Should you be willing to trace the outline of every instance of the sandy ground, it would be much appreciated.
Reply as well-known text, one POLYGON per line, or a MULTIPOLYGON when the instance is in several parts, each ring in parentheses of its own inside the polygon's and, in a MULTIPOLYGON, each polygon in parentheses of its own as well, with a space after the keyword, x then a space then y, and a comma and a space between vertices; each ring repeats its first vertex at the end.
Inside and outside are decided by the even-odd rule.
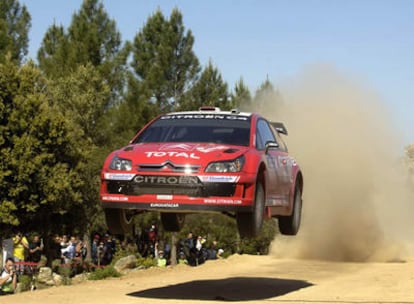
POLYGON ((13 295, 0 298, 0 303, 28 304, 35 303, 58 304, 88 303, 92 304, 121 303, 219 303, 226 301, 257 303, 414 303, 414 258, 396 263, 355 263, 306 260, 281 259, 273 256, 260 256, 236 255, 224 260, 211 261, 196 268, 182 265, 174 267, 139 270, 130 273, 120 278, 113 278, 100 281, 88 281, 79 285, 64 286, 13 295))

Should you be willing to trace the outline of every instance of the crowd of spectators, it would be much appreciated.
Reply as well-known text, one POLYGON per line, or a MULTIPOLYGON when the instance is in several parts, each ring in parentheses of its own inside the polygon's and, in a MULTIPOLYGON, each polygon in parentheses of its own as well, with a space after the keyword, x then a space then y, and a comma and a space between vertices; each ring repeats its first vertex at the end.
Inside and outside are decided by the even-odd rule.
MULTIPOLYGON (((177 253, 176 255, 178 264, 186 264, 192 266, 196 266, 201 264, 208 260, 214 260, 222 257, 224 252, 223 249, 219 248, 217 241, 213 241, 207 246, 207 242, 206 237, 199 235, 196 236, 190 231, 185 239, 180 239, 177 244, 177 253)), ((163 240, 158 237, 158 231, 155 225, 152 225, 150 229, 144 230, 141 235, 136 240, 138 251, 143 257, 152 257, 157 259, 158 266, 163 267, 172 264, 171 258, 171 251, 170 242, 167 240, 163 240)))
MULTIPOLYGON (((91 238, 90 249, 90 257, 92 264, 98 267, 108 265, 112 262, 114 256, 118 248, 125 249, 129 246, 133 246, 142 257, 156 259, 156 264, 160 267, 165 267, 171 264, 181 264, 195 266, 202 264, 206 261, 221 258, 223 250, 219 248, 217 242, 213 241, 207 246, 206 237, 193 235, 190 231, 185 239, 181 239, 177 242, 176 263, 173 263, 172 258, 170 242, 167 240, 160 239, 156 225, 151 225, 148 229, 144 229, 141 234, 137 236, 135 240, 125 241, 121 242, 108 233, 94 233, 91 238)), ((33 268, 30 266, 42 264, 51 266, 52 261, 58 261, 62 265, 71 265, 74 263, 81 263, 86 260, 88 253, 88 246, 79 236, 73 235, 54 235, 45 241, 38 234, 26 235, 19 231, 12 237, 12 253, 5 257, 5 263, 2 274, 5 278, 0 277, 0 294, 2 291, 2 286, 6 283, 10 283, 10 273, 21 275, 33 268)))

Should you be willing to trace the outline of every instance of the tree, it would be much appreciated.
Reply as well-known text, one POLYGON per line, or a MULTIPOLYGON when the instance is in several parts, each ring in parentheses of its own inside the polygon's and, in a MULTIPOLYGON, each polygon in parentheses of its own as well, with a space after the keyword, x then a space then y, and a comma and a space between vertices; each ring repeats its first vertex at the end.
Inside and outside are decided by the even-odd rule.
POLYGON ((28 33, 31 26, 31 17, 27 10, 25 5, 21 6, 18 0, 2 0, 0 3, 0 63, 4 63, 6 59, 6 55, 9 53, 13 62, 20 65, 24 56, 26 56, 28 52, 28 33))
POLYGON ((267 113, 267 118, 275 113, 276 113, 279 107, 283 106, 283 102, 281 94, 276 90, 271 82, 267 78, 261 85, 255 94, 253 102, 253 107, 252 111, 263 113, 267 113))
POLYGON ((46 80, 42 77, 40 71, 30 62, 19 69, 10 59, 4 64, 0 64, 0 107, 1 111, 0 126, 0 197, 0 223, 13 226, 19 225, 23 228, 39 229, 39 222, 41 229, 46 229, 52 224, 54 215, 59 217, 82 203, 80 189, 83 183, 78 172, 78 166, 82 159, 82 155, 77 147, 73 131, 73 127, 60 112, 58 108, 51 103, 45 90, 46 80))
POLYGON ((71 48, 69 43, 68 38, 63 27, 53 24, 48 30, 45 35, 43 39, 42 45, 38 51, 38 55, 39 67, 50 77, 60 77, 66 74, 71 71, 72 67, 73 48, 71 48))
POLYGON ((229 110, 233 107, 228 91, 228 87, 226 82, 224 82, 220 73, 216 67, 215 68, 210 60, 208 64, 203 71, 199 79, 192 88, 190 93, 186 98, 181 107, 181 110, 192 110, 197 109, 201 106, 215 106, 225 110, 229 110))
POLYGON ((85 66, 81 66, 73 73, 69 74, 65 77, 58 78, 48 82, 48 89, 50 97, 53 103, 66 118, 74 127, 73 138, 77 140, 75 148, 81 150, 82 160, 78 167, 78 172, 83 181, 86 181, 80 189, 82 196, 83 204, 75 208, 67 209, 74 218, 80 232, 90 231, 100 225, 99 221, 103 220, 102 210, 99 201, 100 172, 103 162, 109 151, 107 142, 110 141, 107 136, 110 126, 106 125, 105 109, 110 101, 111 93, 109 86, 101 75, 90 63, 85 66))
POLYGON ((50 77, 54 78, 64 76, 75 71, 80 66, 89 64, 94 65, 108 83, 113 95, 111 102, 116 103, 122 94, 125 86, 125 79, 126 61, 129 50, 129 43, 122 47, 121 44, 121 36, 119 31, 117 30, 115 21, 110 19, 104 8, 102 3, 98 0, 84 0, 80 10, 73 15, 71 23, 66 33, 64 28, 53 24, 46 33, 38 53, 38 59, 40 68, 50 77))
POLYGON ((186 31, 182 20, 182 15, 178 9, 174 9, 171 14, 168 21, 159 9, 153 15, 149 17, 144 27, 135 37, 133 44, 133 59, 131 66, 135 73, 136 78, 139 83, 140 90, 147 97, 147 101, 154 103, 158 111, 165 112, 179 108, 185 95, 188 90, 197 79, 198 74, 200 70, 199 62, 193 51, 194 38, 190 30, 186 31))
POLYGON ((248 88, 245 84, 242 78, 240 78, 240 80, 236 83, 235 88, 235 92, 233 96, 232 97, 232 102, 235 107, 243 109, 250 111, 252 107, 252 98, 250 92, 248 88))

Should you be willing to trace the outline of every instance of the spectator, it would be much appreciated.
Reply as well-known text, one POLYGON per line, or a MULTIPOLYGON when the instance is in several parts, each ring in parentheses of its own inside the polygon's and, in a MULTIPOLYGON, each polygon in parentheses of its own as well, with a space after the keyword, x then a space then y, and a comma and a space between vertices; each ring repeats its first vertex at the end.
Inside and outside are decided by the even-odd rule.
POLYGON ((66 249, 64 248, 68 247, 69 243, 68 237, 67 235, 63 235, 60 239, 60 243, 61 249, 66 249))
MULTIPOLYGON (((13 238, 13 245, 14 245, 13 249, 14 261, 17 262, 23 262, 25 261, 26 251, 29 247, 29 244, 27 238, 19 231, 13 238)), ((24 266, 20 265, 21 266, 17 265, 16 269, 18 274, 23 274, 24 270, 24 266)))
POLYGON ((211 245, 207 250, 207 255, 206 259, 208 260, 212 260, 217 259, 217 241, 213 241, 211 245))
POLYGON ((17 274, 15 270, 15 263, 13 258, 10 257, 6 259, 5 266, 1 273, 0 278, 0 295, 12 294, 16 288, 17 284, 17 274))
POLYGON ((195 243, 192 231, 187 234, 187 237, 184 242, 184 252, 188 258, 189 257, 190 257, 195 248, 195 243))
POLYGON ((155 251, 155 244, 158 243, 158 230, 154 223, 152 224, 148 232, 148 254, 153 257, 156 257, 157 255, 155 251))
POLYGON ((98 249, 100 241, 100 236, 97 234, 95 234, 93 238, 93 240, 91 246, 91 256, 93 264, 98 265, 98 249))
POLYGON ((220 248, 221 249, 218 249, 217 253, 217 257, 218 259, 223 258, 223 256, 224 250, 220 248))
POLYGON ((116 249, 116 244, 114 240, 113 239, 112 235, 108 234, 105 234, 104 247, 103 257, 102 262, 103 265, 107 265, 111 263, 114 253, 115 255, 116 249))
POLYGON ((103 240, 102 239, 99 243, 97 250, 97 264, 98 266, 102 265, 106 265, 105 262, 106 264, 105 258, 104 260, 105 252, 106 248, 103 240))
POLYGON ((29 243, 29 248, 28 261, 32 262, 39 263, 40 261, 44 246, 43 243, 43 239, 42 241, 39 237, 39 235, 35 234, 33 237, 32 242, 29 243))
POLYGON ((180 265, 188 265, 188 261, 184 252, 180 252, 179 254, 178 263, 180 265))
POLYGON ((164 255, 164 253, 161 249, 158 253, 157 262, 157 266, 160 267, 166 267, 167 263, 167 261, 164 255))
POLYGON ((47 255, 48 266, 50 267, 52 266, 52 262, 58 259, 60 260, 61 258, 61 244, 60 246, 61 241, 61 237, 57 234, 53 235, 51 235, 49 239, 46 247, 47 255))
POLYGON ((87 252, 86 243, 81 239, 77 238, 76 240, 75 253, 75 257, 77 261, 82 261, 86 258, 87 252))
POLYGON ((206 239, 201 236, 198 236, 196 243, 196 249, 199 251, 201 251, 205 242, 206 242, 206 239))
POLYGON ((76 238, 73 236, 71 236, 67 246, 66 247, 61 249, 61 254, 62 254, 61 258, 62 258, 65 264, 71 263, 72 259, 75 257, 76 251, 76 238))

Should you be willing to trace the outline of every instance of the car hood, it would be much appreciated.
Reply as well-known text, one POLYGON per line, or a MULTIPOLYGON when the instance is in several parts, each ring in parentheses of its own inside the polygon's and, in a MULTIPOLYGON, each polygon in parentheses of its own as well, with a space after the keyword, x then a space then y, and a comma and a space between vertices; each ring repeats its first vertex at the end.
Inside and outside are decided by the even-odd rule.
POLYGON ((127 146, 117 151, 118 157, 132 160, 133 163, 141 165, 146 164, 160 164, 166 162, 170 162, 174 164, 195 164, 205 166, 212 161, 217 160, 231 160, 236 158, 245 153, 248 149, 248 147, 242 146, 236 146, 223 144, 203 143, 141 143, 127 146))

